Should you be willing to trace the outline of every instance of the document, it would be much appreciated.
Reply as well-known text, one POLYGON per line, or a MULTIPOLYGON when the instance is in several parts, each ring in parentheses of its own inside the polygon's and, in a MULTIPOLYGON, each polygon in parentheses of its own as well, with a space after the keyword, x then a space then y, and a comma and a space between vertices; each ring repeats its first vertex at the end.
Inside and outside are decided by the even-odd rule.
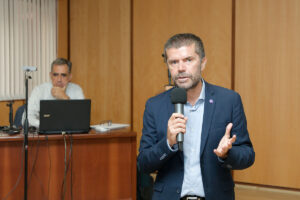
POLYGON ((94 125, 89 126, 94 129, 98 132, 106 132, 112 130, 126 128, 130 126, 129 124, 113 123, 107 124, 108 123, 104 124, 94 125))

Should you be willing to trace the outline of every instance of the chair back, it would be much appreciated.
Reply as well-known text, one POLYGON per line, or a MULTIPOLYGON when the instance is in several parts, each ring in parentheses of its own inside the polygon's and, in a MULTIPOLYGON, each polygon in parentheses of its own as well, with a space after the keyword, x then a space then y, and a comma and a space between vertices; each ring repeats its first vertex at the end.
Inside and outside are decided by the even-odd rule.
POLYGON ((22 117, 25 110, 25 104, 21 106, 17 109, 14 119, 14 121, 13 125, 18 128, 23 126, 22 123, 22 117))

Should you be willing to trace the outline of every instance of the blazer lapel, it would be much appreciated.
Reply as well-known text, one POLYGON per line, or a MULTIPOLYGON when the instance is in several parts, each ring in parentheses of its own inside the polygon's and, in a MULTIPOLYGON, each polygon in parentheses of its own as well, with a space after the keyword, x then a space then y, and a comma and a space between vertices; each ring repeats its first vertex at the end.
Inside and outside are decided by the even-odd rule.
MULTIPOLYGON (((170 116, 175 112, 175 108, 173 104, 171 102, 171 96, 170 98, 171 91, 169 94, 169 99, 167 99, 167 108, 168 116, 170 116)), ((168 117, 167 122, 169 119, 168 117)))
POLYGON ((200 157, 201 157, 205 146, 207 141, 210 128, 213 116, 214 111, 215 109, 216 99, 214 99, 214 92, 211 85, 206 82, 205 83, 205 97, 204 112, 203 121, 201 138, 200 157))

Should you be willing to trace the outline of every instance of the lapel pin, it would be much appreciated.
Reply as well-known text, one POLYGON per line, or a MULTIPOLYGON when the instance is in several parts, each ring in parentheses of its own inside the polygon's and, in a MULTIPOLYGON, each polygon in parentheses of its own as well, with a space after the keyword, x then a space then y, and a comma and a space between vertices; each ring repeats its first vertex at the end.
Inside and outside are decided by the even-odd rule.
POLYGON ((213 99, 210 99, 209 102, 210 103, 212 104, 214 102, 213 99))

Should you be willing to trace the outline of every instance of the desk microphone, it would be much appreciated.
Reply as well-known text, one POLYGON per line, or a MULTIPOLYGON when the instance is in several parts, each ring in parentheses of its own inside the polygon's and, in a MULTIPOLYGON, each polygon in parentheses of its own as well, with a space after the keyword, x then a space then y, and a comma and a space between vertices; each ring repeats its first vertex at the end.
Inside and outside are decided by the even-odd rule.
MULTIPOLYGON (((173 105, 174 103, 175 109, 175 113, 185 114, 184 113, 184 104, 186 104, 187 100, 187 94, 185 89, 181 88, 174 88, 171 92, 171 101, 173 105)), ((176 137, 177 143, 180 151, 183 151, 183 144, 184 138, 183 133, 178 133, 176 137)))

